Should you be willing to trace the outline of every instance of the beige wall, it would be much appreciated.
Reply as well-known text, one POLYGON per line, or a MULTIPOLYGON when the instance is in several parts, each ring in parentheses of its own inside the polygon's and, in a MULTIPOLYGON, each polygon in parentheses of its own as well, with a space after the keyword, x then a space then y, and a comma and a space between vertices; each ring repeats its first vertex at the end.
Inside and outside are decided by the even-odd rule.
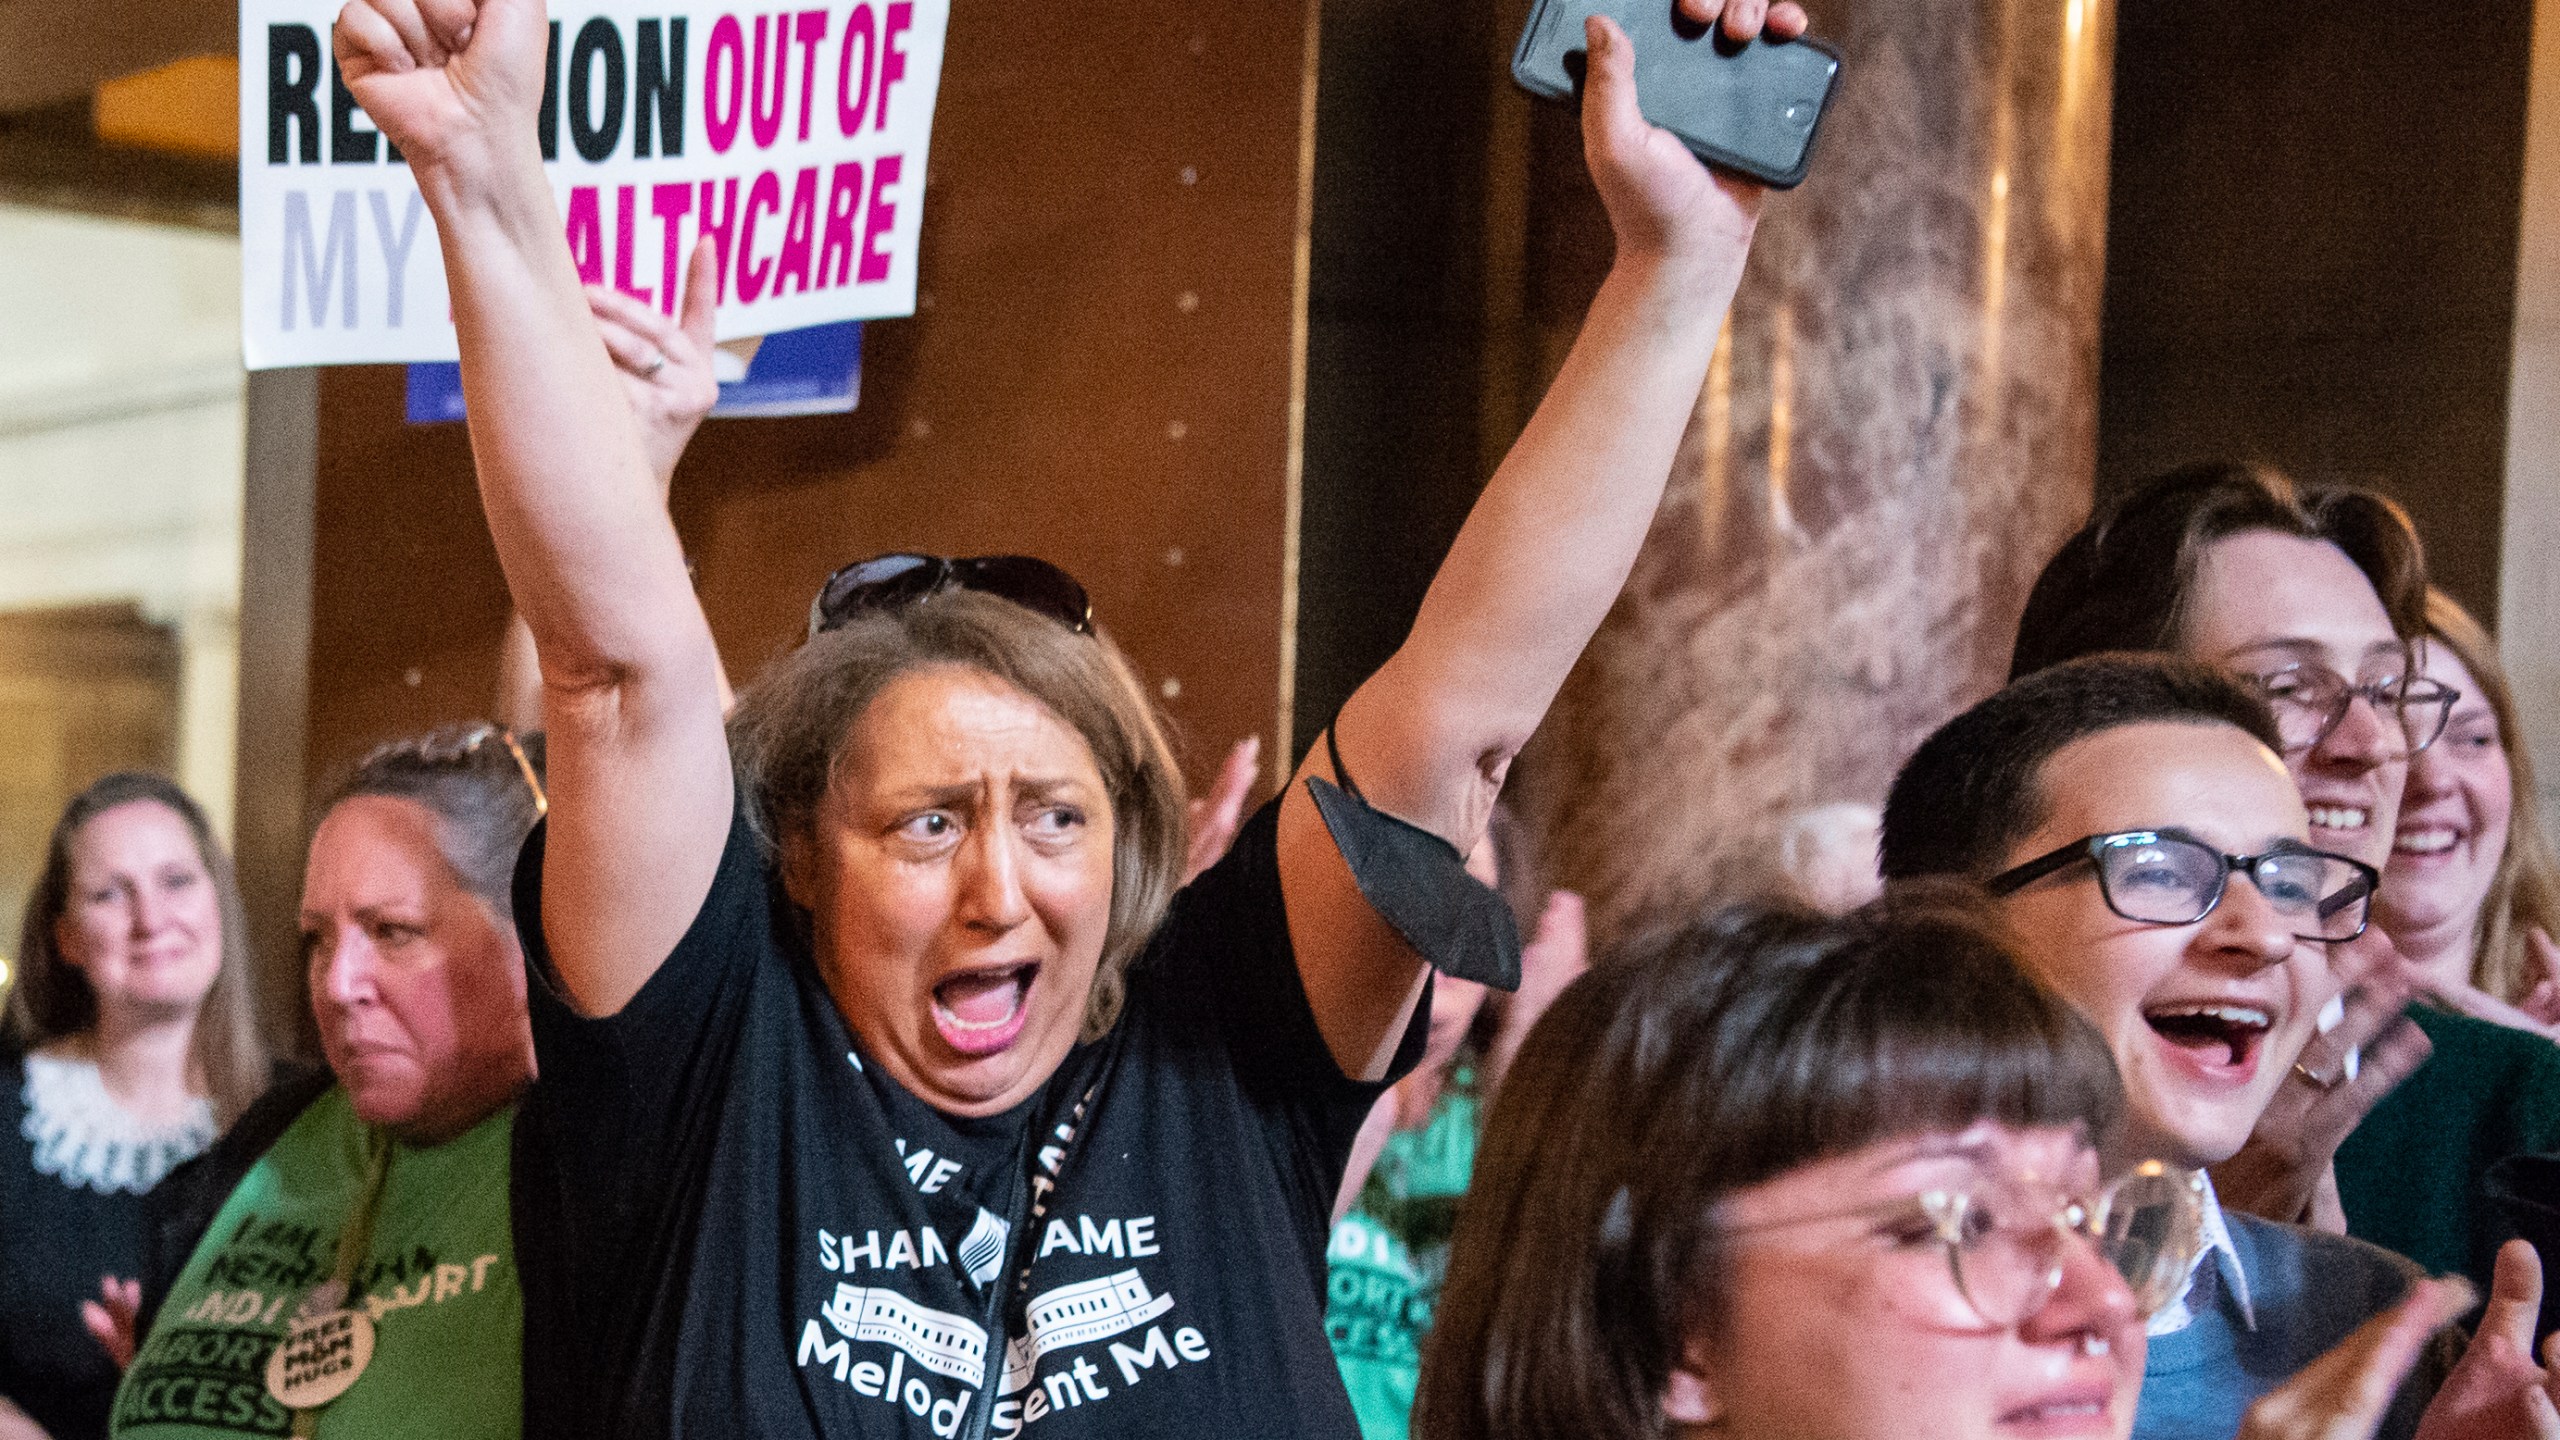
POLYGON ((2560 623, 2560 495, 2560 0, 2537 0, 2535 19, 2519 251, 2514 355, 2511 381, 2499 624, 2502 648, 2517 689, 2528 741, 2537 761, 2545 816, 2560 817, 2560 623))
MULTIPOLYGON (((241 550, 242 375, 238 353, 238 246, 221 235, 0 205, 0 494, 0 612, 52 612, 72 607, 132 606, 144 620, 174 633, 179 654, 173 770, 227 831, 232 810, 241 550)), ((28 876, 0 873, 0 892, 14 892, 28 876)), ((65 772, 64 783, 75 788, 92 776, 65 772)))

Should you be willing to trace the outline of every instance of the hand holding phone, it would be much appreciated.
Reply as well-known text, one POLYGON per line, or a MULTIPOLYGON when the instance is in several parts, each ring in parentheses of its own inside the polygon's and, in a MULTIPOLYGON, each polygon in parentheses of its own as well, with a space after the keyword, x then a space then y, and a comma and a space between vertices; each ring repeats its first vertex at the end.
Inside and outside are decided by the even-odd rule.
POLYGON ((1584 22, 1591 15, 1608 16, 1633 41, 1638 102, 1646 119, 1677 136, 1702 161, 1774 188, 1793 188, 1808 173, 1812 143, 1837 82, 1841 58, 1829 47, 1809 38, 1731 40, 1717 24, 1695 24, 1680 13, 1678 0, 1537 0, 1513 58, 1514 79, 1534 94, 1562 100, 1578 97, 1585 71, 1584 22))

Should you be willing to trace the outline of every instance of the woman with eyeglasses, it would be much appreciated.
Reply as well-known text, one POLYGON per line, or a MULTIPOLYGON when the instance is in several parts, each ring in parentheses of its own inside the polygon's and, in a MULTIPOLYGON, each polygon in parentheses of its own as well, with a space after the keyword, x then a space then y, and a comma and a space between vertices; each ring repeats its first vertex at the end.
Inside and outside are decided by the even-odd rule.
MULTIPOLYGON (((2177 1296, 2201 1244, 2199 1196, 2187 1173, 2141 1161, 2102 1174, 2100 1142, 2113 1134, 2123 1099, 2105 1041, 2071 1006, 2027 977, 1978 894, 1906 887, 1846 917, 1740 910, 1601 965, 1563 994, 1532 1033, 1493 1108, 1426 1359, 1415 1431, 1420 1440, 1610 1440, 1710 1434, 1722 1440, 1924 1440, 2127 1436, 2145 1369, 2145 1317, 2177 1296)), ((2243 1440, 2368 1435, 2431 1327, 2468 1303, 2467 1287, 2426 1285, 2247 1416, 2243 1440)))
POLYGON ((147 1331, 116 1395, 112 1434, 131 1440, 210 1440, 231 1435, 500 1440, 520 1434, 520 1292, 507 1200, 514 1103, 534 1074, 522 954, 509 919, 508 888, 519 846, 544 806, 538 758, 506 731, 482 724, 388 745, 369 756, 331 798, 312 837, 299 919, 313 1009, 330 1072, 274 1089, 196 1166, 172 1179, 159 1208, 165 1270, 152 1278, 147 1331))
POLYGON ((2484 628, 2449 595, 2430 590, 2424 674, 2459 694, 2443 736, 2413 759, 2376 917, 2415 968, 2428 995, 2447 1008, 2556 1039, 2560 1032, 2560 866, 2541 820, 2531 758, 2523 743, 2512 685, 2484 628))
MULTIPOLYGON (((2387 498, 2354 487, 2302 486, 2263 466, 2204 464, 2161 475, 2110 502, 2047 563, 2020 621, 2012 678, 2103 650, 2168 651, 2235 670, 2270 703, 2286 763, 2309 814, 2309 844, 2379 869, 2389 865, 2411 762, 2436 744, 2460 696, 2414 663, 2425 628, 2425 555, 2407 516, 2387 498)), ((2560 1150, 2560 1050, 2517 1031, 2411 1001, 2421 986, 2380 926, 2325 950, 2342 1003, 2265 1107, 2249 1145, 2214 1172, 2224 1202, 2278 1220, 2311 1219, 2489 1287, 2503 1226, 2486 1201, 2482 1177, 2503 1156, 2560 1150)))
MULTIPOLYGON (((1181 891, 1183 788, 1150 701, 1074 580, 1036 561, 902 556, 848 568, 822 594, 814 637, 752 685, 725 731, 711 682, 711 636, 579 292, 531 132, 544 84, 545 20, 534 0, 357 0, 336 26, 340 70, 419 179, 445 251, 484 505, 512 594, 536 638, 557 805, 526 855, 520 904, 543 1077, 518 1117, 515 1218, 525 1266, 527 1429, 548 1436, 1077 1436, 1349 1436, 1355 1425, 1321 1325, 1326 1217, 1355 1132, 1382 1088, 1412 1064, 1428 1024, 1428 963, 1509 982, 1519 942, 1498 897, 1462 872, 1506 771, 1623 583, 1658 502, 1749 246, 1760 192, 1713 175, 1638 112, 1624 33, 1593 22, 1585 149, 1619 247, 1576 349, 1454 544, 1403 647, 1351 699, 1284 794, 1245 825, 1226 858, 1181 891)), ((1735 39, 1803 29, 1795 5, 1683 0, 1735 39)))
POLYGON ((131 1312, 133 1285, 144 1264, 147 1196, 173 1168, 202 1152, 267 1085, 269 1059, 255 1020, 254 969, 232 870, 199 804, 165 776, 130 771, 100 778, 71 799, 53 828, 22 919, 0 1048, 0 1432, 0 1440, 77 1440, 104 1435, 117 1377, 114 1314, 131 1312))

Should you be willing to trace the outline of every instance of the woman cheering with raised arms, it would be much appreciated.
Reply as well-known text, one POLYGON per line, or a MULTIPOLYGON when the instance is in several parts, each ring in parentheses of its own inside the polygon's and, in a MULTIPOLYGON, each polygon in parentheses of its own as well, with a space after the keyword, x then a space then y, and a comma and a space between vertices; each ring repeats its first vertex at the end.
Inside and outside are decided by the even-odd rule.
MULTIPOLYGON (((1637 112, 1625 36, 1595 22, 1584 138, 1619 248, 1576 349, 1457 539, 1404 646, 1353 696, 1294 784, 1243 829, 1228 857, 1182 892, 1182 784, 1151 706, 1070 576, 1034 559, 889 556, 844 568, 817 597, 809 641, 752 685, 723 729, 711 636, 573 268, 535 142, 546 18, 534 0, 356 0, 339 17, 337 57, 357 100, 406 156, 434 213, 448 271, 487 521, 541 659, 553 805, 518 874, 541 1078, 518 1117, 514 1220, 525 1300, 527 1433, 555 1435, 964 1436, 1351 1436, 1355 1428, 1321 1328, 1323 1248, 1335 1181, 1370 1102, 1420 1050, 1429 964, 1484 974, 1517 959, 1497 898, 1462 873, 1508 767, 1622 585, 1653 515, 1748 249, 1759 193, 1712 175, 1637 112)), ((1737 36, 1803 28, 1794 5, 1686 0, 1737 36)))

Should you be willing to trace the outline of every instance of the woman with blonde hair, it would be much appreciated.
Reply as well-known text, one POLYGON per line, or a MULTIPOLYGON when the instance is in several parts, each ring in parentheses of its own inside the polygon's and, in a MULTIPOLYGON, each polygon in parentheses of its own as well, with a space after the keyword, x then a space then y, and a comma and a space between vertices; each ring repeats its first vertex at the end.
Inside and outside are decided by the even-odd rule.
POLYGON ((2427 596, 2426 676, 2460 692, 2440 742, 2413 756, 2384 885, 2377 896, 2376 915, 2395 944, 2425 977, 2433 999, 2464 1013, 2560 1038, 2560 890, 2560 863, 2541 821, 2531 756, 2522 744, 2513 688, 2486 629, 2449 595, 2432 589, 2427 596))
MULTIPOLYGON (((1517 926, 1459 861, 1479 840, 1507 769, 1624 583, 1653 517, 1750 246, 1761 193, 1711 174, 1637 107, 1631 41, 1592 20, 1585 149, 1619 249, 1572 353, 1442 563, 1410 633, 1218 863, 1184 886, 1184 790, 1151 702, 1077 581, 1029 557, 884 555, 843 568, 823 586, 807 642, 752 685, 723 725, 710 632, 608 362, 657 364, 597 343, 532 133, 544 85, 545 15, 532 0, 355 0, 335 28, 338 64, 357 103, 404 155, 433 215, 451 287, 481 495, 509 588, 536 641, 554 801, 516 875, 538 1069, 514 1126, 512 1231, 522 1263, 524 1431, 543 1436, 992 1437, 1354 1436, 1358 1428, 1327 1348, 1321 1305, 1327 1215, 1357 1130, 1384 1087, 1413 1067, 1429 1024, 1430 966, 1516 982, 1517 926)), ((1685 4, 1737 40, 1803 30, 1798 6, 1685 4)))
POLYGON ((123 771, 97 780, 71 799, 53 830, 24 918, 0 1050, 8 1110, 0 1115, 0 1438, 103 1436, 117 1376, 115 1360, 92 1332, 111 1332, 110 1309, 129 1309, 144 1247, 144 1197, 172 1168, 202 1152, 268 1083, 269 1058, 256 1022, 252 965, 233 872, 200 805, 162 775, 123 771))

